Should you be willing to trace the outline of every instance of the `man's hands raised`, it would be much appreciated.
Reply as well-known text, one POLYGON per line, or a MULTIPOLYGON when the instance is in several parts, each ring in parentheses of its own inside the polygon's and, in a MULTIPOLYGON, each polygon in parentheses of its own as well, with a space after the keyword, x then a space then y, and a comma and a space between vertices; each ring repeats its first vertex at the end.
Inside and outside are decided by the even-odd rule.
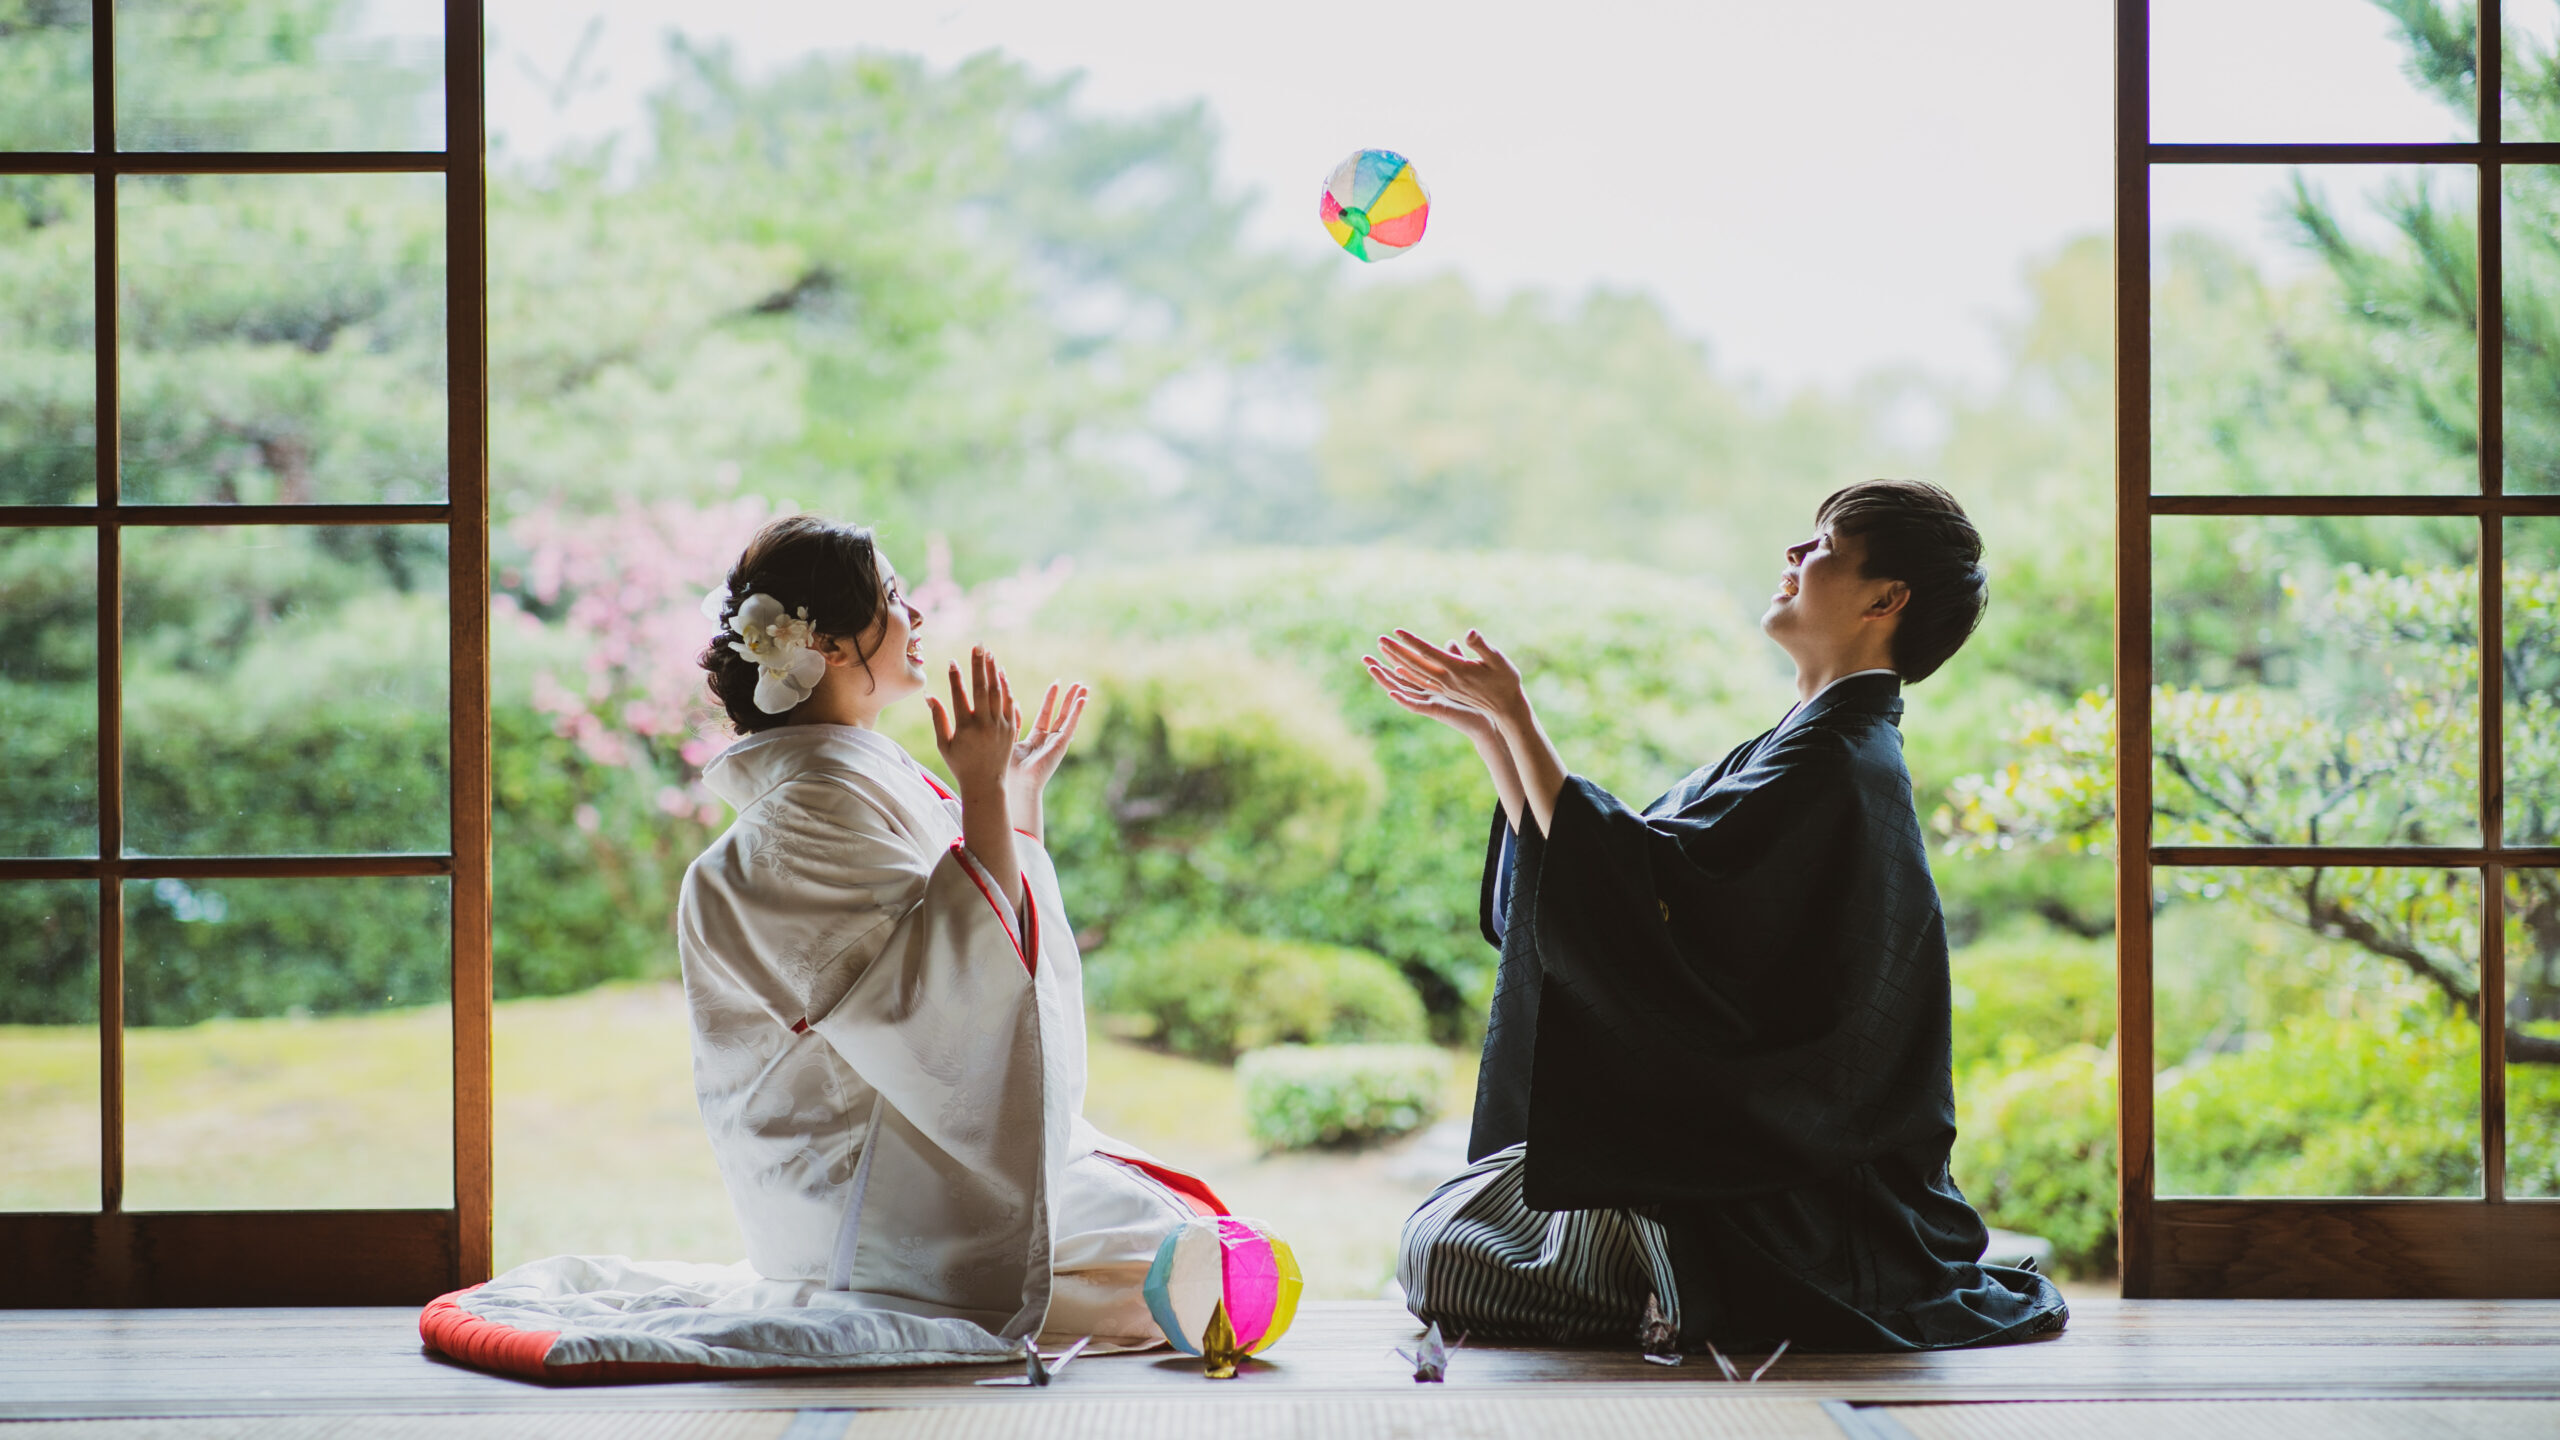
POLYGON ((1400 628, 1378 640, 1386 659, 1364 654, 1362 662, 1378 685, 1404 709, 1451 726, 1474 742, 1514 828, 1533 819, 1542 832, 1551 825, 1553 806, 1565 783, 1565 773, 1526 696, 1520 669, 1478 631, 1469 629, 1464 641, 1437 648, 1410 630, 1400 628))
POLYGON ((1529 711, 1519 669, 1478 631, 1468 630, 1464 643, 1476 653, 1470 657, 1457 641, 1437 648, 1408 629, 1401 629, 1378 639, 1393 664, 1383 666, 1375 657, 1362 657, 1375 680, 1405 708, 1441 721, 1472 735, 1476 724, 1496 726, 1523 716, 1529 711), (1482 722, 1470 720, 1452 711, 1473 713, 1482 722))

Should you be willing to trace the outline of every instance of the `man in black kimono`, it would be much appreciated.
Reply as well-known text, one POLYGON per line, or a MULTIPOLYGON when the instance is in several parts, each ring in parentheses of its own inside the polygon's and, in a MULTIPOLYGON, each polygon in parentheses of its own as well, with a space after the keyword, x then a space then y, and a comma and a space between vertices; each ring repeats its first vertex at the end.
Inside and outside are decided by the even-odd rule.
POLYGON ((1900 745, 1901 686, 1932 674, 1973 632, 1987 597, 1979 537, 1952 495, 1916 481, 1851 485, 1823 502, 1812 538, 1793 546, 1761 626, 1796 661, 1799 702, 1775 728, 1686 779, 1640 814, 1562 766, 1508 660, 1479 634, 1443 648, 1400 630, 1366 664, 1397 701, 1472 738, 1502 796, 1489 847, 1482 924, 1503 955, 1481 1065, 1469 1165, 1407 1221, 1399 1273, 1416 1316, 1487 1339, 1633 1339, 1651 1301, 1682 1340, 1908 1351, 2011 1340, 2061 1329, 2068 1315, 2058 1290, 2033 1270, 1981 1264, 1988 1233, 1947 1172, 1954 1130, 1947 939, 1900 745))

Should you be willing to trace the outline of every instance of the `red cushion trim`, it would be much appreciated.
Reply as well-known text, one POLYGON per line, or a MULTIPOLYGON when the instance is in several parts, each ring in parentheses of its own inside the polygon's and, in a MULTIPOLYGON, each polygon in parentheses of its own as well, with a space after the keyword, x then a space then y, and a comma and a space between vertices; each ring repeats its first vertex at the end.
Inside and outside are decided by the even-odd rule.
POLYGON ((419 1322, 421 1338, 426 1347, 473 1367, 535 1379, 550 1379, 543 1361, 558 1336, 558 1331, 528 1331, 473 1315, 456 1303, 460 1297, 479 1287, 475 1285, 438 1298, 424 1307, 419 1322))
POLYGON ((420 1314, 420 1336, 428 1348, 455 1361, 489 1371, 549 1384, 651 1383, 826 1374, 857 1367, 766 1366, 738 1367, 672 1362, 604 1361, 552 1366, 543 1362, 558 1338, 558 1331, 528 1331, 473 1315, 456 1303, 477 1285, 431 1301, 420 1314))
POLYGON ((1232 1212, 1207 1184, 1198 1178, 1151 1161, 1104 1151, 1096 1151, 1107 1158, 1146 1174, 1179 1194, 1201 1214, 1225 1216, 1232 1212))

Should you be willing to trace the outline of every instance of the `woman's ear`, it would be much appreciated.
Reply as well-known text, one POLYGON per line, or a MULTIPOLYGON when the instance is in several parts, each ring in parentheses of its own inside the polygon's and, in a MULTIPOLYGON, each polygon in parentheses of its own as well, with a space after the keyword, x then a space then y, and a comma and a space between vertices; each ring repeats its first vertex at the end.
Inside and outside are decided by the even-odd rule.
POLYGON ((854 665, 857 661, 855 649, 850 643, 836 636, 820 635, 815 637, 812 648, 824 658, 826 664, 831 667, 842 667, 854 665))

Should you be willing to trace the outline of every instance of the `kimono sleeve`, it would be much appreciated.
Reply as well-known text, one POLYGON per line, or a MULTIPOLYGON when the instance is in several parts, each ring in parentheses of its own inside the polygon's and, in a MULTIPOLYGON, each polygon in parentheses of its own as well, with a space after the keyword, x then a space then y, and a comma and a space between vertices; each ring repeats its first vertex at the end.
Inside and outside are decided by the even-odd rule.
POLYGON ((888 813, 847 787, 825 807, 840 836, 840 851, 802 863, 809 890, 866 912, 823 968, 809 1024, 877 1096, 869 1114, 848 1116, 865 1134, 853 1201, 830 1273, 830 1286, 886 1294, 927 1294, 1000 1334, 1035 1326, 1047 1302, 1048 1160, 1066 1145, 1070 1116, 1053 1092, 1057 1057, 1048 1054, 1040 998, 1018 920, 991 877, 959 843, 932 847, 903 832, 888 813))
POLYGON ((1001 1097, 1013 1092, 1016 1065, 1037 1055, 1017 1055, 1024 1026, 1032 1022, 1032 975, 1022 924, 990 874, 958 842, 928 850, 857 794, 829 805, 844 834, 840 851, 806 867, 806 878, 818 889, 832 888, 861 919, 841 931, 843 947, 820 966, 811 988, 811 1023, 885 1099, 957 1158, 986 1153, 1009 1116, 1001 1097))
POLYGON ((1846 755, 1831 736, 1815 731, 1774 740, 1741 769, 1670 814, 1640 815, 1588 780, 1571 779, 1555 807, 1550 834, 1523 832, 1517 843, 1511 924, 1531 924, 1552 1004, 1557 991, 1590 1024, 1631 1042, 1630 1054, 1708 1044, 1731 1053, 1798 1041, 1823 1026, 1818 979, 1823 894, 1833 873, 1824 858, 1855 819, 1856 796, 1846 755))
POLYGON ((1480 930, 1487 942, 1498 950, 1502 947, 1512 895, 1515 844, 1506 809, 1498 802, 1494 808, 1481 881, 1479 914, 1480 930))

